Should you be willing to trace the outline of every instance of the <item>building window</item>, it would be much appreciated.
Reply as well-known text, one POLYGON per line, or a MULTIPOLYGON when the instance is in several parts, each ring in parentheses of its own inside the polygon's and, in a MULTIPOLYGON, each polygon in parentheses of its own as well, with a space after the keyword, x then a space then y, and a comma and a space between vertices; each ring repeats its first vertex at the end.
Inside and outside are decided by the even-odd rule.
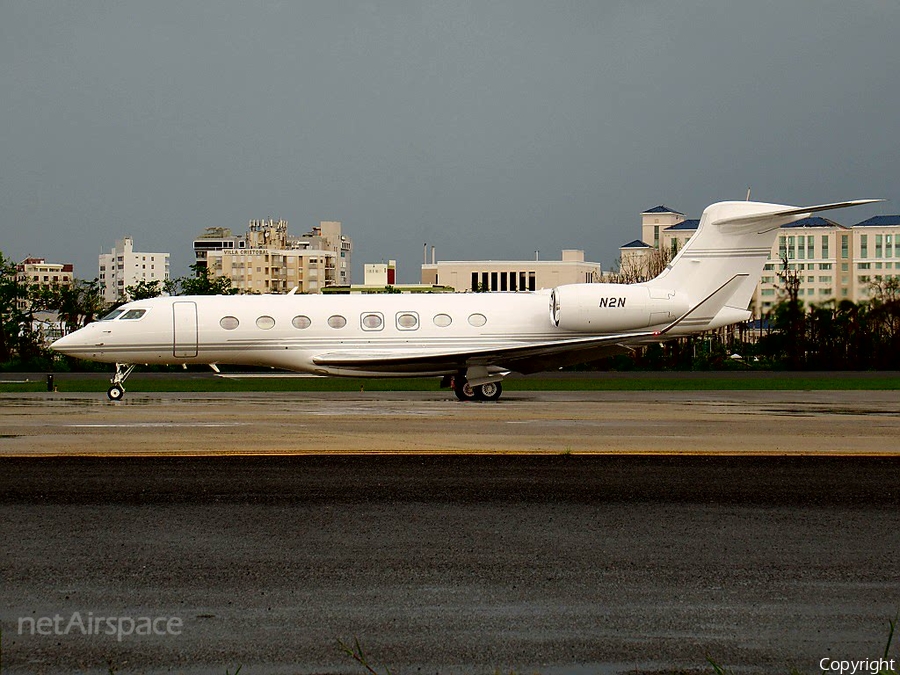
POLYGON ((821 238, 822 258, 829 258, 829 236, 824 234, 821 238))
POLYGON ((236 317, 232 316, 225 316, 219 322, 221 327, 226 330, 233 330, 239 327, 239 321, 236 317))
POLYGON ((883 235, 875 235, 875 258, 882 258, 883 248, 883 235))
POLYGON ((868 244, 867 235, 864 234, 860 236, 860 258, 868 258, 868 244))
POLYGON ((841 235, 841 259, 848 259, 849 255, 849 235, 841 235))
POLYGON ((347 321, 345 317, 338 315, 332 315, 327 321, 329 326, 335 329, 339 329, 345 327, 347 323, 347 321))

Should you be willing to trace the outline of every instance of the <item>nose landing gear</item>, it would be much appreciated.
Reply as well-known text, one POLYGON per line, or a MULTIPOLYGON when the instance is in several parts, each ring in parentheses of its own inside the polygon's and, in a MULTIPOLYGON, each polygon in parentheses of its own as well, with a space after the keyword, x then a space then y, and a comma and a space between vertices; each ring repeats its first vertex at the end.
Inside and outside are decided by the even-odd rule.
POLYGON ((136 366, 133 364, 126 364, 116 363, 116 372, 110 381, 111 385, 107 392, 108 398, 112 401, 119 401, 123 399, 125 393, 124 382, 136 366))

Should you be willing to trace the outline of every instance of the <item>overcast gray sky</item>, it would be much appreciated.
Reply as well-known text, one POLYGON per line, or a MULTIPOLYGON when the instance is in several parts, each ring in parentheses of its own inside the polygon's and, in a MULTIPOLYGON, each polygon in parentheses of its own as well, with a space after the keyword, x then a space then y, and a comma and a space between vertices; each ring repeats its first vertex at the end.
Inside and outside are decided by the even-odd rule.
POLYGON ((639 236, 639 212, 662 202, 695 218, 710 202, 743 198, 749 185, 755 200, 802 204, 868 197, 891 198, 888 204, 835 214, 834 219, 849 225, 871 215, 899 212, 900 0, 731 0, 487 1, 274 2, 196 1, 45 2, 1 0, 0 5, 0 251, 17 260, 31 254, 74 264, 81 279, 97 276, 97 254, 128 234, 140 250, 172 252, 172 276, 184 275, 192 261, 191 240, 209 225, 244 231, 250 218, 285 218, 296 235, 324 220, 340 220, 355 243, 354 281, 362 282, 362 263, 397 258, 400 281, 417 281, 424 242, 435 245, 440 259, 531 258, 558 258, 561 248, 584 248, 588 259, 610 266, 622 244, 639 236))

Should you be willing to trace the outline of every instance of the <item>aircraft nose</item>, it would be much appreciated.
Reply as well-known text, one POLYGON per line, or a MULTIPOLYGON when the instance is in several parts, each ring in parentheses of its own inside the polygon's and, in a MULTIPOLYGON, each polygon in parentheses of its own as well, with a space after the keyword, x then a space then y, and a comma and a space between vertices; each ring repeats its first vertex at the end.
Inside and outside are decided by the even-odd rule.
POLYGON ((64 354, 69 352, 74 347, 72 338, 74 333, 67 335, 60 338, 51 343, 50 348, 53 350, 64 354))
POLYGON ((84 329, 80 329, 62 337, 51 343, 50 348, 53 350, 63 354, 71 354, 86 346, 89 336, 84 334, 84 329))

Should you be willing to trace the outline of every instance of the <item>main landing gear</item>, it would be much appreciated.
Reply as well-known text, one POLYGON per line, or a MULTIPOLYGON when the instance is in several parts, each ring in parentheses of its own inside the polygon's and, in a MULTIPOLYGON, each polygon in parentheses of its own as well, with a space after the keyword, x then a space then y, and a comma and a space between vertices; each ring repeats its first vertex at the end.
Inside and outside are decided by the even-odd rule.
POLYGON ((116 372, 111 379, 111 385, 107 392, 108 398, 112 401, 119 401, 123 399, 125 393, 124 382, 136 366, 133 364, 124 364, 116 363, 116 372))
POLYGON ((470 385, 464 375, 460 374, 454 378, 453 383, 454 393, 460 401, 495 401, 500 398, 502 391, 502 385, 500 381, 492 382, 474 386, 470 385))

